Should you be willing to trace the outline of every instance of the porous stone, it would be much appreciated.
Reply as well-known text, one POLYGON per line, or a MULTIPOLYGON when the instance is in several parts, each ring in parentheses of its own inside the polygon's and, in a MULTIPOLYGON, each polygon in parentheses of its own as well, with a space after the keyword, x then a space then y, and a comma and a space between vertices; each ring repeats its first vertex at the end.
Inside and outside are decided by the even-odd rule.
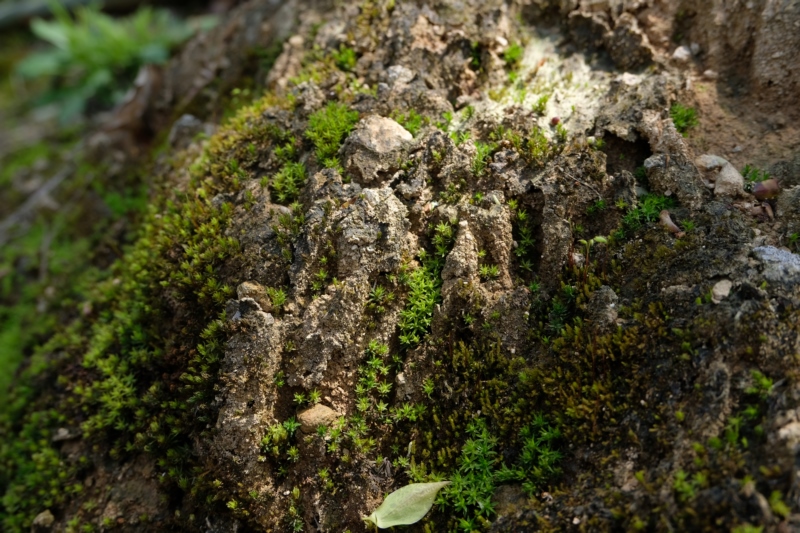
POLYGON ((695 159, 695 163, 698 168, 703 171, 713 171, 721 169, 724 165, 729 164, 727 160, 719 156, 708 154, 704 154, 699 156, 695 159))
POLYGON ((712 291, 712 300, 715 304, 719 304, 723 300, 727 298, 734 284, 728 279, 724 279, 719 281, 713 286, 712 291))
POLYGON ((689 61, 692 56, 692 52, 690 48, 686 46, 680 46, 676 48, 672 55, 672 59, 681 63, 685 63, 689 61))
POLYGON ((618 297, 611 287, 604 285, 594 292, 589 302, 589 316, 592 326, 599 332, 607 329, 615 325, 618 314, 617 309, 618 297))
MULTIPOLYGON (((451 10, 408 1, 366 14, 346 1, 329 15, 304 2, 269 2, 301 10, 302 34, 283 41, 283 52, 266 78, 277 99, 245 108, 194 164, 176 165, 204 176, 171 173, 158 183, 177 184, 177 212, 184 213, 184 198, 202 207, 207 191, 225 235, 241 245, 230 257, 208 257, 210 281, 238 288, 218 338, 197 337, 220 306, 204 301, 203 279, 193 279, 190 287, 155 282, 146 302, 159 301, 158 339, 167 342, 164 356, 132 366, 143 409, 160 424, 160 404, 185 406, 175 448, 188 459, 183 473, 200 472, 222 504, 212 509, 179 490, 187 478, 170 481, 161 496, 154 481, 165 477, 162 445, 154 448, 150 475, 123 455, 81 468, 77 481, 90 488, 53 511, 61 519, 99 493, 98 514, 129 530, 139 525, 118 473, 147 480, 154 523, 178 527, 177 514, 208 532, 284 529, 354 530, 399 482, 389 473, 375 474, 374 454, 361 453, 362 443, 384 453, 400 439, 401 453, 423 468, 434 465, 437 441, 458 456, 469 421, 485 420, 491 434, 509 433, 496 443, 496 454, 511 466, 528 436, 516 432, 545 404, 545 418, 565 427, 559 446, 565 475, 554 494, 536 491, 534 503, 514 483, 498 489, 493 531, 525 531, 537 523, 629 530, 657 504, 665 521, 688 529, 731 528, 762 515, 758 527, 779 527, 764 497, 736 483, 728 471, 715 474, 691 502, 675 506, 671 479, 694 468, 692 444, 720 437, 745 405, 759 403, 764 438, 752 439, 735 474, 759 476, 758 456, 769 456, 773 489, 789 495, 796 457, 773 445, 779 438, 800 444, 800 416, 773 425, 776 411, 796 409, 800 395, 782 378, 799 345, 794 327, 800 263, 785 247, 797 220, 798 190, 767 199, 780 213, 773 223, 754 222, 740 201, 741 181, 723 173, 732 164, 715 155, 695 156, 701 136, 681 137, 668 117, 671 103, 690 97, 686 73, 670 58, 670 40, 659 41, 659 72, 639 68, 653 59, 648 40, 673 27, 675 17, 657 21, 665 2, 634 0, 532 0, 516 24, 517 2, 466 2, 451 10), (299 413, 303 434, 360 411, 358 388, 375 342, 389 347, 377 383, 393 386, 390 394, 371 393, 364 434, 340 442, 291 436, 280 444, 280 458, 262 448, 264 434, 292 417, 291 398, 300 388, 320 390, 325 402, 299 413), (359 112, 362 119, 339 152, 343 169, 322 169, 306 136, 308 115, 333 100, 359 112), (652 223, 626 224, 638 203, 633 172, 646 159, 647 182, 642 179, 637 192, 676 197, 675 222, 695 221, 697 227, 678 242, 652 223), (517 73, 554 81, 547 117, 530 112, 531 94, 488 98, 490 90, 512 88, 503 52, 516 41, 527 47, 517 73), (289 139, 309 174, 293 205, 275 205, 269 193, 289 139), (399 323, 415 311, 409 275, 422 265, 426 292, 418 345, 406 346, 399 323), (553 142, 551 156, 534 161, 529 137, 535 122, 550 138, 553 115, 570 131, 568 143, 553 142), (525 34, 539 9, 570 27, 573 40, 525 34), (777 383, 765 400, 744 391, 753 365, 777 383), (413 110, 425 120, 415 137, 388 117, 413 110), (357 52, 357 64, 346 71, 330 67, 330 58, 347 47, 357 52), (288 298, 280 313, 272 314, 266 287, 283 287, 288 298), (580 239, 612 234, 616 245, 581 251, 580 239), (330 463, 333 490, 305 482, 330 463), (625 73, 601 61, 591 65, 592 46, 605 48, 625 73), (439 224, 448 224, 455 234, 446 251, 435 241, 439 224), (477 142, 494 143, 485 166, 476 172, 477 142), (417 421, 398 420, 404 402, 419 408, 417 421), (609 488, 619 496, 619 514, 604 508, 609 488), (653 415, 664 405, 677 413, 652 426, 653 415), (421 428, 453 425, 432 441, 421 428), (694 303, 708 288, 713 283, 711 308, 694 303), (589 132, 606 141, 606 148, 582 142, 589 132), (395 414, 395 424, 378 423, 377 410, 395 414), (580 462, 581 482, 576 486, 568 464, 580 462), (648 487, 661 479, 666 489, 655 499, 648 487), (444 112, 453 113, 447 132, 437 128, 444 112), (234 158, 248 176, 231 180, 234 158), (284 453, 295 445, 301 454, 291 465, 284 453), (497 267, 499 276, 479 276, 483 265, 497 267), (703 188, 703 172, 717 189, 716 197, 703 188), (750 352, 754 322, 763 334, 750 352), (318 57, 322 68, 298 78, 318 57), (435 381, 435 392, 425 394, 425 381, 435 381), (585 100, 573 101, 573 91, 586 91, 585 100)), ((213 102, 221 90, 191 76, 175 95, 177 115, 187 109, 210 121, 192 91, 213 102)), ((284 28, 272 19, 235 16, 241 24, 225 26, 231 43, 242 45, 245 36, 284 28)), ((699 34, 704 22, 713 33, 726 26, 703 19, 684 38, 701 45, 704 65, 732 72, 712 60, 725 48, 699 34)), ((94 442, 71 438, 61 429, 52 444, 64 461, 87 454, 94 442)), ((68 360, 60 352, 53 355, 84 387, 101 374, 68 360)), ((231 70, 199 54, 184 70, 206 70, 213 81, 231 70)), ((185 242, 149 238, 173 258, 183 260, 185 242)), ((83 316, 113 317, 115 308, 96 301, 83 316)), ((146 443, 174 428, 138 427, 146 443)), ((210 41, 216 57, 235 49, 220 37, 210 41)), ((184 231, 205 231, 204 220, 191 216, 184 231)), ((748 139, 743 157, 759 162, 748 139)), ((703 106, 717 97, 710 91, 697 98, 703 106)), ((728 17, 736 1, 717 8, 728 17)), ((361 429, 354 415, 346 431, 361 429)), ((129 340, 114 339, 112 352, 129 340)))
POLYGON ((196 136, 202 133, 209 134, 213 133, 213 126, 206 124, 196 117, 190 114, 184 114, 176 120, 171 129, 168 137, 168 141, 171 146, 176 149, 184 149, 193 141, 196 136))
POLYGON ((250 281, 246 281, 237 286, 237 295, 240 300, 244 298, 252 298, 257 303, 258 303, 262 311, 270 312, 272 307, 269 297, 265 288, 256 282, 250 281))
POLYGON ((605 35, 605 45, 612 59, 618 67, 625 70, 640 68, 651 63, 654 55, 646 34, 640 29, 636 18, 630 13, 625 12, 617 19, 613 31, 605 35))
POLYGON ((320 426, 325 426, 330 427, 341 415, 331 408, 321 404, 317 404, 303 411, 298 414, 298 421, 301 425, 300 428, 303 433, 313 433, 320 426))
POLYGON ((225 346, 225 356, 221 363, 217 399, 219 410, 213 439, 203 445, 204 453, 209 453, 211 460, 232 466, 237 475, 243 475, 257 465, 261 441, 273 416, 276 397, 274 378, 277 371, 283 346, 281 328, 272 315, 264 312, 255 300, 246 297, 239 300, 231 301, 226 308, 230 326, 236 331, 229 338, 225 346))
POLYGON ((413 139, 412 135, 404 128, 394 120, 376 115, 370 115, 360 121, 342 147, 345 168, 360 184, 367 184, 383 181, 398 169, 396 152, 413 139))
POLYGON ((753 255, 763 264, 763 276, 768 282, 772 282, 795 286, 800 280, 800 256, 799 256, 788 251, 771 246, 760 246, 753 249, 753 255))
POLYGON ((669 196, 674 194, 682 205, 697 209, 702 203, 702 181, 700 172, 691 160, 689 149, 683 137, 676 129, 672 121, 663 119, 657 112, 646 110, 643 114, 641 127, 647 137, 654 155, 644 160, 644 166, 652 192, 669 196))
POLYGON ((800 186, 796 186, 783 190, 776 200, 776 215, 786 227, 785 235, 790 236, 796 233, 800 235, 800 186))
POLYGON ((734 198, 741 197, 744 193, 744 178, 732 164, 726 162, 720 169, 716 176, 714 191, 714 195, 734 198))
POLYGON ((476 282, 478 278, 479 265, 478 258, 478 245, 476 240, 469 228, 467 220, 463 220, 463 225, 459 224, 455 242, 450 252, 447 256, 444 267, 442 271, 442 277, 444 284, 442 293, 447 294, 453 284, 459 281, 476 282))
POLYGON ((400 65, 391 65, 386 72, 386 79, 389 84, 393 86, 404 85, 409 83, 414 79, 415 73, 407 67, 400 65))
POLYGON ((55 521, 55 517, 50 510, 45 510, 40 513, 34 518, 31 529, 35 533, 49 531, 52 527, 55 521))
POLYGON ((337 287, 332 287, 309 304, 302 317, 302 328, 299 333, 300 339, 297 357, 292 359, 288 379, 289 385, 309 387, 319 383, 324 379, 330 362, 333 360, 340 364, 353 364, 359 354, 355 349, 354 342, 362 325, 361 315, 366 304, 370 288, 367 276, 363 273, 352 274, 337 287))

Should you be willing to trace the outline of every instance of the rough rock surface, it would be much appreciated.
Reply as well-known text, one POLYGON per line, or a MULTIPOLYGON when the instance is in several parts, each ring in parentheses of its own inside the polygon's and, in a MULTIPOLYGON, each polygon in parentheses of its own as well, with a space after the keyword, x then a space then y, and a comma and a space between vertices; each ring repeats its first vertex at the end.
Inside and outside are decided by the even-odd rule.
POLYGON ((301 425, 301 430, 306 433, 311 433, 317 430, 318 427, 323 426, 329 427, 333 425, 340 416, 337 412, 330 408, 320 404, 318 404, 306 410, 298 413, 298 420, 301 425))
POLYGON ((370 115, 359 123, 353 133, 348 138, 342 149, 344 154, 344 167, 363 185, 385 181, 386 177, 391 176, 398 168, 398 162, 401 157, 398 151, 409 141, 413 138, 409 132, 392 119, 374 115, 370 115))
POLYGON ((199 37, 165 68, 165 85, 151 104, 154 130, 169 131, 167 116, 175 118, 170 152, 153 165, 159 187, 137 238, 103 277, 80 279, 95 290, 31 351, 4 428, 1 519, 9 531, 97 529, 127 531, 358 531, 386 494, 411 482, 451 479, 435 508, 409 531, 789 531, 800 522, 797 482, 800 447, 800 286, 797 158, 772 166, 783 189, 758 203, 728 153, 709 149, 707 137, 679 134, 668 109, 691 93, 692 81, 710 66, 719 72, 718 84, 739 74, 725 49, 746 60, 741 68, 764 78, 747 82, 790 98, 797 72, 787 63, 770 63, 778 38, 763 31, 772 23, 794 48, 796 11, 786 3, 761 1, 696 6, 677 17, 677 3, 625 0, 336 4, 250 0, 211 33, 199 37), (256 72, 267 93, 237 110, 205 140, 222 94, 248 72, 245 50, 282 41, 282 51, 269 72, 256 72), (694 39, 674 62, 674 31, 682 28, 694 39), (754 49, 726 31, 728 21, 741 31, 755 27, 754 49), (679 228, 669 232, 657 221, 664 211, 679 228))
POLYGON ((220 370, 220 390, 217 399, 220 415, 217 419, 215 435, 208 452, 214 459, 237 467, 242 474, 247 474, 257 465, 259 446, 267 425, 273 415, 276 392, 272 379, 276 372, 280 356, 281 342, 280 331, 273 316, 263 312, 255 300, 245 297, 231 303, 228 312, 232 325, 237 331, 227 342, 224 360, 220 370))

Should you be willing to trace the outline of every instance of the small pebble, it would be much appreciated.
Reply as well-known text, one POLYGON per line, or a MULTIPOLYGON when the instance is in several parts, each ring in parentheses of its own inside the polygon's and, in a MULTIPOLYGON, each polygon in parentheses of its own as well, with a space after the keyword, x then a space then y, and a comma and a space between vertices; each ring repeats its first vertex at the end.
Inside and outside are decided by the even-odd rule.
POLYGON ((672 58, 679 62, 684 63, 690 60, 692 55, 690 48, 686 46, 679 46, 673 53, 672 58))
POLYGON ((776 179, 772 178, 770 179, 757 183, 753 186, 752 193, 758 200, 765 200, 777 197, 780 192, 780 187, 776 179))
POLYGON ((712 303, 719 304, 723 300, 728 297, 731 291, 733 285, 731 281, 727 279, 723 279, 715 284, 712 289, 712 303))

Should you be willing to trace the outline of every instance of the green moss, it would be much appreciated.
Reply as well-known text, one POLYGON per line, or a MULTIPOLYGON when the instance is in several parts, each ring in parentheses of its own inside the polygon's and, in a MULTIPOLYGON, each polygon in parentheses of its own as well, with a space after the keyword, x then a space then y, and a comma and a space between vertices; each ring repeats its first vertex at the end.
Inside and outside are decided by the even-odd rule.
POLYGON ((519 43, 514 43, 507 48, 503 53, 503 59, 509 67, 515 68, 520 62, 524 54, 524 49, 519 43))
POLYGON ((545 114, 547 104, 552 95, 546 94, 539 97, 534 104, 532 110, 537 114, 541 116, 545 114))
POLYGON ((353 128, 359 117, 358 111, 349 111, 346 105, 338 102, 331 102, 324 108, 314 113, 309 117, 308 128, 305 135, 315 145, 317 162, 326 167, 338 167, 336 156, 341 143, 353 128))
POLYGON ((676 128, 684 137, 690 129, 697 126, 699 123, 696 110, 692 108, 676 102, 670 107, 670 115, 676 128))
POLYGON ((499 267, 496 265, 491 265, 485 264, 480 266, 479 270, 479 274, 481 278, 485 281, 492 280, 498 277, 499 273, 499 267))
MULTIPOLYGON (((153 208, 143 223, 139 238, 111 268, 108 277, 91 288, 91 304, 96 317, 76 321, 65 334, 56 336, 39 350, 43 364, 32 365, 24 380, 12 393, 12 407, 2 421, 3 432, 16 436, 0 450, 5 492, 0 517, 5 531, 24 531, 42 507, 44 489, 67 495, 80 475, 74 465, 65 464, 48 442, 56 425, 70 427, 80 426, 86 438, 93 437, 103 444, 115 460, 135 451, 151 453, 167 482, 199 499, 211 487, 198 477, 204 469, 191 454, 193 439, 203 434, 214 415, 213 392, 226 329, 222 305, 234 293, 219 269, 224 264, 236 264, 239 242, 224 234, 234 209, 229 203, 212 204, 211 198, 223 192, 236 192, 253 174, 249 168, 257 161, 249 147, 256 143, 269 147, 281 130, 263 120, 262 110, 268 99, 243 110, 210 141, 204 155, 192 165, 191 193, 169 197, 161 203, 163 211, 153 208), (57 375, 70 389, 42 387, 40 381, 57 375), (183 315, 181 328, 173 328, 168 316, 183 315), (60 357, 48 362, 47 354, 60 353, 60 357)), ((287 195, 296 192, 286 185, 287 195)))
POLYGON ((295 435, 300 425, 293 416, 283 422, 274 424, 269 426, 266 433, 261 442, 262 452, 278 462, 278 469, 282 469, 284 475, 286 471, 286 466, 280 463, 290 462, 295 464, 299 458, 299 454, 295 445, 295 435))
POLYGON ((444 259, 452 246, 454 238, 453 226, 446 222, 442 222, 436 226, 432 240, 435 251, 429 254, 424 249, 420 253, 422 267, 415 269, 409 273, 405 273, 405 282, 408 288, 407 302, 400 316, 399 329, 399 338, 402 345, 406 347, 417 346, 428 331, 432 320, 434 307, 440 298, 441 286, 441 271, 444 265, 444 259))
POLYGON ((532 218, 527 211, 519 206, 519 202, 512 198, 508 203, 512 214, 513 234, 517 246, 514 250, 514 254, 517 259, 521 277, 527 282, 534 282, 534 265, 538 258, 535 249, 536 241, 534 237, 535 226, 532 218))
POLYGON ((271 189, 274 199, 277 203, 285 205, 294 202, 297 198, 306 178, 305 171, 305 166, 303 163, 287 162, 274 177, 271 185, 271 189))
POLYGON ((386 305, 390 304, 394 299, 394 293, 391 291, 380 285, 376 285, 371 290, 368 298, 367 309, 369 311, 379 315, 384 313, 386 310, 386 305))
POLYGON ((764 181, 770 178, 769 172, 750 165, 746 164, 741 172, 742 176, 749 182, 754 183, 764 181))
POLYGON ((627 232, 633 232, 638 230, 646 224, 652 223, 659 219, 659 216, 662 210, 672 208, 676 205, 672 198, 658 195, 648 194, 641 199, 638 207, 629 210, 623 218, 623 229, 627 232))
MULTIPOLYGON (((694 240, 672 248, 646 227, 666 204, 662 197, 645 198, 627 223, 643 230, 642 243, 621 250, 585 245, 585 267, 565 269, 548 292, 538 290, 536 282, 535 196, 510 200, 518 276, 535 288, 513 351, 493 336, 504 311, 468 283, 453 295, 463 315, 440 321, 445 335, 430 337, 434 310, 441 297, 441 272, 454 240, 454 220, 430 226, 417 266, 408 261, 397 281, 381 273, 366 301, 367 310, 374 318, 403 303, 397 339, 369 340, 350 383, 356 398, 349 415, 299 442, 292 411, 316 401, 326 392, 280 388, 275 408, 281 422, 271 426, 261 441, 265 472, 278 473, 285 488, 309 486, 300 450, 320 446, 313 467, 326 498, 353 483, 353 473, 392 462, 396 481, 452 478, 453 482, 424 526, 428 531, 485 528, 493 517, 492 496, 499 483, 518 483, 530 496, 549 491, 557 500, 548 506, 536 499, 519 504, 520 530, 570 523, 577 505, 603 510, 588 516, 581 526, 591 531, 656 529, 666 519, 680 530, 700 530, 708 524, 697 501, 707 489, 723 493, 732 480, 738 494, 743 473, 758 471, 748 451, 762 445, 764 418, 775 373, 766 368, 739 377, 749 388, 736 393, 734 415, 710 442, 696 443, 680 475, 670 477, 656 461, 673 449, 675 435, 692 427, 704 393, 695 371, 717 347, 704 345, 722 338, 712 319, 692 321, 696 308, 665 309, 658 296, 637 288, 666 273, 693 250, 694 240), (591 297, 601 285, 613 286, 622 299, 618 324, 600 330, 592 320, 591 297), (620 450, 634 450, 637 488, 630 494, 615 490, 620 450), (417 397, 404 402, 392 387, 403 370, 417 397)), ((240 110, 230 124, 209 140, 205 154, 192 165, 190 185, 148 212, 138 240, 92 290, 92 318, 80 320, 37 352, 42 363, 14 393, 15 411, 1 426, 12 444, 0 444, 1 479, 6 492, 0 518, 9 531, 26 530, 48 491, 80 490, 83 466, 66 463, 49 439, 56 428, 82 426, 97 447, 96 457, 128 460, 131 454, 147 453, 155 461, 166 489, 183 510, 199 505, 237 517, 248 529, 252 515, 264 520, 264 495, 194 456, 194 442, 210 438, 215 419, 216 378, 228 331, 222 306, 241 272, 238 244, 230 236, 233 205, 225 203, 259 175, 276 201, 290 204, 291 214, 282 214, 273 228, 285 264, 290 263, 305 220, 297 199, 305 180, 303 145, 291 133, 266 118, 267 99, 240 110)), ((337 150, 359 116, 342 104, 330 104, 313 114, 306 133, 320 165, 338 166, 337 150)), ((499 129, 491 142, 507 142, 537 169, 565 150, 564 141, 551 142, 540 128, 528 134, 499 129)), ((305 518, 299 487, 268 516, 286 529, 302 530, 305 518)), ((333 281, 335 249, 331 244, 314 268, 313 294, 333 281)), ((454 201, 463 194, 482 200, 465 180, 440 194, 454 201)), ((753 481, 764 494, 788 488, 766 474, 753 481)), ((741 524, 746 517, 717 512, 726 527, 741 524)), ((594 235, 585 204, 572 212, 594 235)), ((417 132, 425 120, 411 112, 402 121, 417 132)), ((286 303, 284 291, 267 290, 276 309, 286 303)), ((777 516, 787 510, 780 493, 769 500, 777 516)), ((489 156, 482 155, 475 173, 484 175, 489 156)), ((490 264, 481 263, 485 279, 493 278, 490 264)), ((452 116, 445 116, 440 125, 448 130, 452 116)), ((273 380, 280 386, 285 378, 280 371, 273 380)), ((347 84, 334 90, 350 95, 347 84)), ((589 214, 607 207, 593 204, 589 214)))
POLYGON ((484 143, 479 141, 475 143, 476 149, 476 153, 473 160, 472 167, 473 173, 477 176, 482 176, 484 173, 489 159, 494 150, 496 149, 496 145, 489 143, 484 143))
POLYGON ((544 166, 549 159, 555 155, 555 151, 546 137, 542 129, 534 126, 525 144, 521 154, 530 162, 538 166, 544 166))
POLYGON ((339 50, 333 53, 333 57, 337 67, 344 71, 351 71, 356 67, 357 57, 355 51, 351 48, 341 45, 340 46, 339 50))
POLYGON ((421 115, 413 109, 412 109, 405 113, 395 110, 391 116, 415 137, 416 137, 422 127, 430 122, 428 118, 421 115))
MULTIPOLYGON (((71 171, 70 177, 54 193, 54 199, 65 204, 60 210, 40 212, 29 227, 20 226, 3 235, 2 252, 0 256, 0 414, 6 411, 6 396, 9 385, 13 383, 18 365, 34 352, 36 346, 47 340, 65 318, 76 315, 76 304, 85 300, 92 287, 102 276, 98 268, 110 262, 110 256, 127 243, 132 236, 130 228, 135 226, 143 209, 142 180, 143 172, 135 171, 115 175, 113 180, 105 177, 105 169, 92 164, 79 151, 74 158, 74 166, 62 168, 61 152, 74 149, 74 143, 67 137, 53 138, 49 146, 40 145, 18 152, 3 160, 0 173, 6 178, 45 158, 48 162, 47 168, 39 171, 45 176, 58 171, 71 171), (86 204, 77 199, 84 197, 87 190, 92 190, 105 201, 86 204), (110 226, 117 232, 112 239, 104 236, 110 226)), ((6 184, 9 194, 0 199, 0 212, 16 208, 3 203, 22 201, 13 194, 10 185, 6 184)), ((150 164, 146 157, 143 166, 150 164)))
POLYGON ((501 471, 497 472, 494 476, 500 481, 509 481, 522 482, 523 488, 530 498, 547 482, 561 473, 560 462, 563 456, 555 447, 561 436, 560 429, 549 422, 543 414, 537 413, 530 424, 522 428, 519 435, 521 450, 517 464, 510 468, 504 465, 501 471))
POLYGON ((0 514, 4 531, 29 531, 33 516, 43 509, 58 505, 74 494, 74 490, 67 490, 66 482, 74 476, 77 466, 65 461, 51 443, 52 431, 65 421, 65 417, 54 410, 35 411, 23 425, 13 439, 5 439, 0 446, 1 465, 0 486, 7 487, 2 499, 2 514, 0 514))
POLYGON ((482 68, 483 55, 484 49, 479 42, 472 42, 470 49, 470 68, 476 71, 481 72, 482 68))
POLYGON ((448 131, 454 118, 453 113, 449 111, 446 111, 441 114, 442 120, 436 123, 436 127, 445 132, 449 132, 448 131))
POLYGON ((745 190, 752 191, 754 184, 760 182, 770 179, 770 175, 768 171, 746 164, 742 169, 741 173, 745 180, 745 190))
POLYGON ((492 435, 483 420, 479 419, 469 424, 466 430, 468 438, 462 447, 461 454, 457 462, 457 468, 451 477, 451 485, 447 486, 438 499, 447 500, 459 517, 459 528, 465 531, 471 531, 485 524, 494 513, 492 498, 495 488, 495 472, 499 467, 501 460, 497 453, 498 438, 492 435))

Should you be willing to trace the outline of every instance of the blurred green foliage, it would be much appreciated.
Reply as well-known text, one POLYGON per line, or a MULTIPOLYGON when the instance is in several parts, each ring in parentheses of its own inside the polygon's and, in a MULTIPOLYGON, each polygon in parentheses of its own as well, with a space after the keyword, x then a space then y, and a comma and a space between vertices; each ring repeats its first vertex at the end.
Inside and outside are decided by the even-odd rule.
POLYGON ((50 5, 55 18, 51 21, 36 19, 31 23, 31 30, 36 36, 52 45, 49 49, 33 53, 17 65, 17 74, 24 79, 49 81, 49 89, 37 101, 41 104, 58 102, 62 120, 66 121, 84 112, 90 102, 100 107, 109 107, 118 102, 142 65, 163 63, 169 58, 171 50, 190 36, 194 31, 188 24, 171 16, 167 11, 143 7, 129 17, 116 19, 101 12, 98 4, 77 8, 73 18, 60 3, 51 0, 50 5))

